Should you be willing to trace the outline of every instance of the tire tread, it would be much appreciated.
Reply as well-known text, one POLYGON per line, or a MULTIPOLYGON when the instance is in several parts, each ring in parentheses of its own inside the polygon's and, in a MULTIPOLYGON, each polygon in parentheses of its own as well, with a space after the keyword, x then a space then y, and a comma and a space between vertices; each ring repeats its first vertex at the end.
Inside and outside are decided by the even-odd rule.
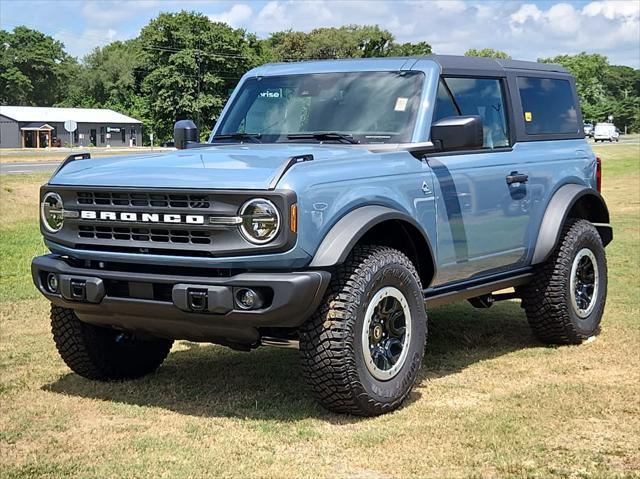
POLYGON ((385 246, 364 245, 355 247, 345 263, 336 268, 323 302, 311 318, 305 322, 300 331, 300 353, 303 372, 307 382, 320 404, 326 408, 336 412, 367 416, 381 414, 397 408, 410 392, 411 387, 407 387, 403 395, 390 402, 380 402, 368 396, 358 376, 355 358, 354 343, 358 301, 365 293, 365 287, 379 268, 387 264, 399 264, 409 270, 421 289, 419 277, 413 264, 405 255, 396 250, 385 246))
POLYGON ((130 379, 140 377, 155 371, 167 356, 172 346, 173 341, 162 339, 147 341, 134 340, 133 344, 125 350, 114 353, 114 348, 106 343, 112 331, 80 321, 72 309, 51 305, 51 328, 56 347, 62 359, 71 370, 85 378, 104 381, 122 379, 130 379))
MULTIPOLYGON (((579 344, 590 337, 578 331, 572 321, 569 309, 571 306, 567 298, 568 284, 575 246, 578 240, 585 235, 591 235, 602 246, 599 235, 591 223, 585 220, 572 218, 567 221, 562 230, 560 242, 549 258, 536 268, 532 282, 520 289, 522 297, 522 306, 525 310, 528 321, 535 335, 544 343, 562 345, 579 344)), ((600 332, 598 327, 593 334, 600 332)))

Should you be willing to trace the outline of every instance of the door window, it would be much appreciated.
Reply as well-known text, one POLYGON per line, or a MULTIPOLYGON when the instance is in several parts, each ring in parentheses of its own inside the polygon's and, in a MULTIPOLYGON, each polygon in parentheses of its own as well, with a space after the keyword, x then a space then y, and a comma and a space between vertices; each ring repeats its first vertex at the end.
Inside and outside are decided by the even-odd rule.
POLYGON ((451 77, 442 79, 438 89, 434 117, 434 121, 448 116, 465 115, 479 115, 483 122, 484 138, 483 147, 488 149, 509 146, 509 138, 502 83, 500 79, 460 78, 451 77))

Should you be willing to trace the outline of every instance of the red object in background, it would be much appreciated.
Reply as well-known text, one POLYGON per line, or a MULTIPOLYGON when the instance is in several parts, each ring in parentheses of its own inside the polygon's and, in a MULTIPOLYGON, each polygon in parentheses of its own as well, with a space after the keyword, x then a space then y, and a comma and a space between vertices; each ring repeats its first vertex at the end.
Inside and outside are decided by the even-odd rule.
POLYGON ((602 161, 600 157, 596 155, 596 164, 597 162, 596 171, 596 181, 597 191, 601 193, 602 175, 602 161))

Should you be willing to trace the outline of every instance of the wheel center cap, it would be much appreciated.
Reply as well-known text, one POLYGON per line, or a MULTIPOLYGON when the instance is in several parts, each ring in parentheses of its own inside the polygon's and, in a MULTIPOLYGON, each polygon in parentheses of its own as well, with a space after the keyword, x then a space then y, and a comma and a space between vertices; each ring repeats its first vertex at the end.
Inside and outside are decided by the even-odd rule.
POLYGON ((376 325, 373 330, 373 339, 377 342, 382 338, 383 330, 381 326, 380 325, 376 325))

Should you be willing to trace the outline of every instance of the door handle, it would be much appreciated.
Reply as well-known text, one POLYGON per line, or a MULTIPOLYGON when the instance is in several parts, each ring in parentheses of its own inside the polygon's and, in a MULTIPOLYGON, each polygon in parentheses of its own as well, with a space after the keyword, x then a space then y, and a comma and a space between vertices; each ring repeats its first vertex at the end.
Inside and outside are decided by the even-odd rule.
POLYGON ((515 171, 510 173, 510 174, 506 176, 506 183, 509 185, 517 183, 525 183, 527 182, 529 177, 525 174, 521 174, 515 171))

